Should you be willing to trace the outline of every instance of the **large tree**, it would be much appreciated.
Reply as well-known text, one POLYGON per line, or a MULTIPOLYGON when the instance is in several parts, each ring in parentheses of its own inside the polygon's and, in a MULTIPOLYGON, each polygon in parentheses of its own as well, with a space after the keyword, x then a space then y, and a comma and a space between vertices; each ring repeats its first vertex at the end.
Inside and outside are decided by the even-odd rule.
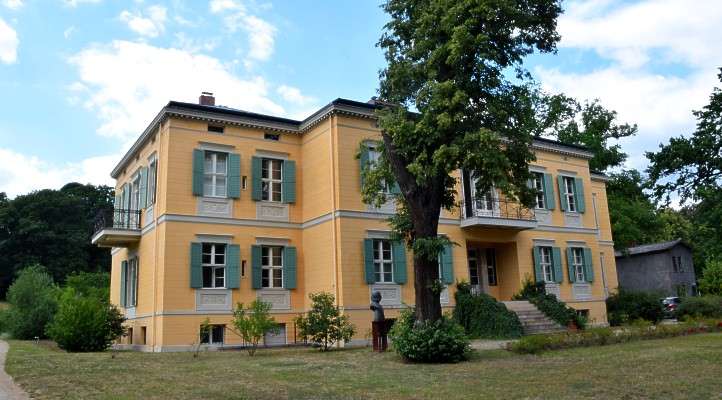
POLYGON ((438 320, 441 316, 439 294, 441 290, 438 274, 438 256, 448 239, 438 237, 439 215, 442 209, 451 209, 456 205, 457 179, 453 174, 461 168, 474 174, 478 194, 495 187, 508 197, 529 205, 533 196, 526 183, 529 178, 528 163, 534 159, 532 149, 534 113, 529 100, 529 75, 523 66, 523 58, 535 51, 553 52, 560 37, 556 30, 556 21, 561 11, 560 0, 388 0, 382 7, 391 17, 377 45, 384 50, 387 66, 380 73, 379 101, 386 105, 377 113, 383 140, 380 146, 381 158, 374 168, 364 167, 364 201, 378 204, 387 200, 381 189, 385 181, 398 183, 397 214, 391 220, 392 230, 413 250, 416 317, 418 322, 438 320))

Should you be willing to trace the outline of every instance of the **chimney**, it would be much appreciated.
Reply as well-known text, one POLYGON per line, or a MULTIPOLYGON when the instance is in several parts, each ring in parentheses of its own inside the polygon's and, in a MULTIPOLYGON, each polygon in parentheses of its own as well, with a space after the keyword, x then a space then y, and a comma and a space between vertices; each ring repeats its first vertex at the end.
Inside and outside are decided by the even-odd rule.
POLYGON ((215 99, 212 92, 202 92, 201 96, 199 98, 199 104, 202 105, 211 106, 215 106, 215 99))

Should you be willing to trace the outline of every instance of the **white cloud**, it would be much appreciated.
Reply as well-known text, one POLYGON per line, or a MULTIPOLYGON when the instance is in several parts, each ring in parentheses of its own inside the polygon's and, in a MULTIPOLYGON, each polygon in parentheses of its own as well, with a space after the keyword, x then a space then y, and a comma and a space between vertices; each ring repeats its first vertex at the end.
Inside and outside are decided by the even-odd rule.
POLYGON ((190 37, 183 32, 179 32, 175 34, 175 39, 174 46, 191 53, 197 53, 202 51, 209 52, 215 49, 220 44, 220 40, 217 38, 203 39, 190 37))
POLYGON ((63 0, 65 5, 74 8, 80 6, 78 5, 87 4, 95 4, 100 2, 103 0, 63 0))
POLYGON ((23 5, 23 0, 3 0, 2 3, 5 7, 10 8, 8 9, 16 10, 22 7, 23 5))
POLYGON ((55 164, 44 161, 35 156, 22 154, 5 148, 0 148, 0 188, 11 197, 27 193, 33 190, 46 189, 57 189, 70 182, 115 185, 109 174, 122 155, 108 155, 88 158, 75 163, 55 164))
POLYGON ((144 16, 141 12, 133 13, 126 10, 122 11, 119 17, 121 21, 125 22, 128 26, 128 28, 142 36, 149 37, 156 37, 163 33, 165 29, 165 23, 167 19, 167 10, 164 6, 153 5, 155 6, 148 7, 144 16))
POLYGON ((11 64, 17 62, 17 49, 19 44, 19 40, 16 31, 1 18, 0 19, 0 62, 11 64))
POLYGON ((64 30, 63 35, 65 39, 69 39, 71 36, 76 30, 75 26, 70 26, 64 30))
POLYGON ((210 3, 210 9, 213 14, 223 14, 224 23, 229 33, 234 33, 241 29, 245 31, 248 36, 248 48, 246 57, 244 63, 247 68, 252 67, 255 62, 266 61, 271 57, 274 49, 275 35, 277 30, 273 25, 255 15, 249 13, 246 6, 238 1, 230 0, 212 0, 210 3))
POLYGON ((294 87, 285 85, 282 85, 277 88, 277 91, 285 101, 297 105, 306 105, 315 101, 314 97, 304 96, 299 89, 294 87))
POLYGON ((227 66, 215 58, 178 49, 157 47, 147 44, 122 41, 115 41, 108 45, 88 48, 70 58, 70 63, 78 69, 79 79, 71 93, 75 97, 84 98, 83 106, 95 113, 102 123, 98 130, 100 134, 128 140, 135 139, 159 110, 170 100, 196 102, 201 91, 213 91, 216 95, 217 103, 258 112, 285 115, 285 109, 268 98, 268 83, 261 77, 241 79, 234 75, 227 66))

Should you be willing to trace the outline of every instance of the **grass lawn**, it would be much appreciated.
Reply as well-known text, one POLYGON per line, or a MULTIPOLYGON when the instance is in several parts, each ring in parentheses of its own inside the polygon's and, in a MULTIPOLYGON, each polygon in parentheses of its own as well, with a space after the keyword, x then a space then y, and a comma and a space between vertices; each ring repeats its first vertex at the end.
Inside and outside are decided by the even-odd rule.
POLYGON ((394 353, 374 354, 368 349, 341 350, 325 353, 306 348, 260 350, 254 358, 237 351, 203 353, 198 360, 189 353, 171 353, 157 354, 121 352, 113 360, 110 353, 69 354, 42 344, 12 340, 6 368, 19 384, 37 398, 154 398, 158 399, 243 398, 369 398, 404 399, 441 398, 445 400, 473 398, 517 398, 572 399, 589 398, 634 399, 660 398, 671 399, 695 399, 722 398, 722 334, 717 333, 600 347, 557 351, 538 356, 522 356, 499 350, 479 352, 469 362, 441 365, 419 365, 402 363, 394 353))

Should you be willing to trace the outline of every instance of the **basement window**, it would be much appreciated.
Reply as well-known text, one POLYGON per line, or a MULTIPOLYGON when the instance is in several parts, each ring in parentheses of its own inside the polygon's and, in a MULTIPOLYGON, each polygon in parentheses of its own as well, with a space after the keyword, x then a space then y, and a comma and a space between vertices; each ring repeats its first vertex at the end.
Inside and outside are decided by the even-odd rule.
POLYGON ((209 132, 220 133, 224 133, 224 128, 223 126, 215 125, 208 125, 208 130, 209 132))
POLYGON ((280 134, 266 133, 264 133, 264 139, 269 140, 275 141, 279 141, 280 139, 280 134))

